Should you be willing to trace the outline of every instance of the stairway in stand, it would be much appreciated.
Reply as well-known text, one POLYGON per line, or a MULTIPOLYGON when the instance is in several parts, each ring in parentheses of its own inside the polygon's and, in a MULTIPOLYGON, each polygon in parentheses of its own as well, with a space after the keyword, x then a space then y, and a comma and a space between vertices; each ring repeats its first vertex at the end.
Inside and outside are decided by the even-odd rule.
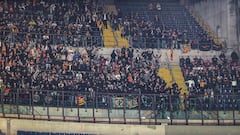
POLYGON ((112 28, 109 22, 108 21, 108 26, 107 30, 106 28, 103 28, 103 35, 104 43, 104 47, 109 47, 109 48, 113 47, 117 47, 121 48, 124 47, 128 48, 129 47, 129 43, 127 39, 126 38, 122 38, 121 36, 121 32, 120 30, 113 32, 112 28))
MULTIPOLYGON (((113 33, 115 37, 116 41, 115 44, 116 42, 115 46, 120 48, 124 47, 128 48, 129 46, 129 44, 128 39, 124 38, 121 37, 121 32, 122 28, 120 28, 120 29, 116 31, 113 33)), ((109 13, 114 13, 115 15, 117 14, 117 10, 115 5, 110 2, 114 2, 110 0, 106 0, 104 1, 108 3, 106 3, 107 5, 105 6, 105 10, 109 13)), ((103 30, 104 34, 105 32, 107 33, 109 32, 108 29, 104 32, 103 30)), ((112 46, 109 46, 109 43, 105 43, 108 45, 106 47, 110 47, 112 46)), ((110 36, 108 35, 106 34, 106 36, 110 36)), ((112 32, 112 27, 111 30, 112 32)), ((110 41, 105 41, 108 42, 110 41)))
POLYGON ((164 67, 160 67, 158 72, 158 76, 160 76, 164 81, 165 79, 166 85, 167 83, 166 87, 171 87, 172 85, 173 80, 172 82, 172 75, 171 77, 170 70, 168 68, 164 67))
POLYGON ((179 65, 174 65, 173 67, 172 65, 172 70, 173 76, 175 80, 179 87, 180 88, 181 88, 180 94, 183 95, 184 95, 185 92, 188 96, 189 92, 187 88, 183 75, 181 69, 179 65))
MULTIPOLYGON (((103 28, 103 35, 104 43, 104 47, 108 47, 111 48, 116 46, 116 43, 114 35, 111 27, 109 21, 108 24, 108 28, 106 29, 107 28, 103 28)), ((104 27, 103 25, 102 27, 104 27)))
POLYGON ((129 44, 128 39, 121 37, 121 29, 123 28, 120 28, 120 30, 115 31, 115 34, 117 42, 117 46, 121 48, 121 47, 125 47, 128 48, 129 46, 129 44))

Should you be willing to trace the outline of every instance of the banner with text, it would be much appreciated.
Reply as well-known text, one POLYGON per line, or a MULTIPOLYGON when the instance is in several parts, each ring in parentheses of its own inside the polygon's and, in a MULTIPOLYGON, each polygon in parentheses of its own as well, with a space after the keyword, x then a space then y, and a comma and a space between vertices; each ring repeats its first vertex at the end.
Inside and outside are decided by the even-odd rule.
MULTIPOLYGON (((112 104, 113 108, 124 108, 124 98, 122 97, 115 97, 113 98, 112 99, 112 104)), ((134 108, 138 106, 138 102, 137 98, 126 98, 125 103, 126 108, 130 108, 128 109, 134 108)))

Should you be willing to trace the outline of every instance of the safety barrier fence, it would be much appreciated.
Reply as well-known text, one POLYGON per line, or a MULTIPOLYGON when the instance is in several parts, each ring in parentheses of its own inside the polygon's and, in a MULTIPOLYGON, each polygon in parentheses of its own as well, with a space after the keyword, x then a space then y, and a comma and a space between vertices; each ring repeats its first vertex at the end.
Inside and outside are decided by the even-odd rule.
POLYGON ((3 91, 1 95, 1 117, 8 118, 28 119, 53 120, 85 122, 121 123, 126 124, 132 123, 137 124, 148 124, 152 125, 165 123, 170 124, 182 124, 187 125, 194 124, 205 125, 209 124, 214 125, 240 125, 240 95, 231 93, 231 94, 226 93, 221 95, 203 96, 202 95, 185 97, 177 95, 159 93, 159 94, 124 93, 102 93, 92 90, 83 92, 79 91, 66 91, 62 90, 56 91, 50 90, 16 89, 18 90, 3 91))
MULTIPOLYGON (((22 43, 25 41, 31 41, 37 43, 39 43, 44 45, 48 44, 52 45, 62 44, 67 46, 82 47, 89 47, 93 46, 98 47, 103 47, 104 45, 104 41, 109 42, 107 37, 103 37, 101 31, 97 31, 93 32, 89 35, 86 35, 85 32, 77 34, 67 34, 69 33, 64 34, 50 33, 49 34, 45 33, 37 32, 39 33, 29 32, 14 32, 7 30, 2 30, 0 33, 1 42, 12 43, 22 43)), ((202 41, 186 42, 182 40, 177 40, 175 41, 171 40, 171 37, 167 38, 166 36, 165 38, 159 37, 140 37, 142 36, 137 37, 127 36, 128 37, 123 37, 127 40, 131 47, 138 48, 145 48, 166 49, 170 49, 172 48, 176 49, 180 49, 185 53, 189 52, 191 49, 196 50, 206 51, 213 50, 220 51, 224 47, 220 45, 216 45, 213 41, 202 41)), ((114 45, 117 43, 113 43, 114 45)))

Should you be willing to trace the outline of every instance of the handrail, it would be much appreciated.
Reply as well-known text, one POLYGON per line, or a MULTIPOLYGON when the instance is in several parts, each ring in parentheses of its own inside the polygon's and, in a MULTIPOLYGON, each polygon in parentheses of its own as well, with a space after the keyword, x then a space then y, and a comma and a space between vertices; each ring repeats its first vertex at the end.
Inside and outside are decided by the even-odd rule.
POLYGON ((115 44, 114 43, 115 47, 117 47, 119 46, 118 40, 116 34, 114 30, 112 30, 113 36, 114 36, 114 40, 115 44))
MULTIPOLYGON (((5 112, 3 109, 1 113, 6 114, 0 117, 7 118, 15 118, 24 119, 29 118, 35 120, 35 116, 41 120, 46 120, 46 116, 48 116, 48 120, 56 120, 69 121, 80 122, 80 116, 82 123, 85 119, 88 122, 111 122, 111 120, 117 117, 118 121, 115 120, 114 123, 123 123, 124 118, 125 124, 129 124, 133 122, 137 124, 157 125, 163 122, 170 124, 182 124, 191 125, 187 120, 196 120, 194 124, 200 124, 204 125, 205 119, 208 124, 212 124, 216 125, 227 124, 223 121, 218 120, 229 120, 228 124, 232 125, 236 125, 240 124, 238 120, 239 115, 237 113, 240 109, 236 105, 240 106, 239 94, 233 95, 226 95, 231 99, 236 102, 228 103, 235 105, 232 107, 228 105, 222 108, 221 107, 222 103, 220 103, 218 99, 222 100, 224 95, 215 95, 212 100, 210 96, 208 97, 210 101, 209 102, 205 101, 205 96, 201 95, 194 97, 190 97, 184 103, 185 109, 183 110, 177 106, 179 103, 178 97, 170 94, 166 95, 156 94, 151 94, 147 95, 138 93, 138 94, 121 93, 117 94, 120 96, 113 95, 109 93, 105 93, 99 94, 97 93, 92 96, 91 97, 88 91, 88 97, 85 101, 89 106, 78 106, 74 104, 72 107, 64 103, 69 101, 67 96, 74 96, 70 94, 64 92, 60 92, 59 100, 53 100, 58 103, 50 104, 46 106, 47 110, 41 113, 42 107, 43 104, 39 105, 32 104, 31 99, 26 102, 28 104, 15 104, 8 100, 6 101, 3 100, 1 101, 5 107, 12 105, 19 108, 30 107, 30 113, 22 114, 21 111, 16 113, 14 112, 5 112), (96 111, 99 109, 104 110, 111 109, 111 115, 107 116, 105 111, 96 111), (139 117, 137 116, 132 117, 131 114, 137 112, 140 111, 139 117), (129 107, 129 104, 134 103, 138 103, 133 108, 129 107), (104 94, 107 99, 104 101, 98 99, 104 96, 104 94), (60 111, 56 110, 56 107, 62 108, 63 113, 60 111), (198 117, 196 118, 198 119, 189 117, 189 115, 198 117), (133 103, 128 101, 133 101, 132 99, 136 98, 133 103), (126 103, 121 104, 121 101, 126 101, 126 103), (114 102, 119 103, 113 106, 114 102), (225 119, 225 116, 232 116, 225 119), (208 123, 210 119, 213 122, 208 123), (94 111, 97 115, 93 115, 94 111), (136 99, 140 97, 140 100, 136 99), (136 107, 140 105, 140 108, 136 107), (128 114, 125 114, 127 110, 128 114), (57 115, 53 114, 57 112, 57 115), (234 117, 235 114, 238 117, 234 117), (43 117, 37 117, 42 115, 43 117), (145 101, 142 99, 144 97, 145 101), (182 120, 181 122, 178 120, 182 120), (98 105, 105 105, 101 106, 98 105)), ((18 103, 21 99, 16 100, 18 103)), ((227 102, 222 105, 226 105, 227 102)))
POLYGON ((206 24, 200 15, 194 10, 193 11, 193 7, 191 5, 190 7, 186 7, 192 15, 196 20, 202 27, 202 29, 203 27, 205 31, 209 33, 210 37, 214 40, 215 43, 222 46, 222 48, 223 46, 224 48, 223 43, 219 38, 213 31, 208 24, 206 24))
POLYGON ((175 78, 173 74, 172 67, 170 63, 169 58, 166 52, 166 61, 168 64, 168 68, 170 72, 170 74, 172 78, 172 83, 175 82, 175 78))

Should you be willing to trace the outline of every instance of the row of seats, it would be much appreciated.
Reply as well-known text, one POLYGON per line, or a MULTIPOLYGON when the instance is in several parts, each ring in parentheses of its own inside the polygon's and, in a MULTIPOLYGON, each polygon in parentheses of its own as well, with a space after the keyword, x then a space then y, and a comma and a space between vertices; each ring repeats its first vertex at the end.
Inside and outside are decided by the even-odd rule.
POLYGON ((102 46, 102 41, 101 30, 98 26, 98 21, 101 16, 101 11, 96 9, 96 0, 87 2, 82 1, 60 2, 56 3, 49 1, 43 0, 41 1, 31 1, 27 2, 21 1, 10 1, 6 4, 0 17, 0 21, 2 40, 9 42, 23 42, 27 40, 31 42, 36 42, 44 44, 66 44, 74 46, 80 46, 83 44, 90 46, 102 46))
MULTIPOLYGON (((4 8, 3 14, 0 16, 1 27, 5 32, 1 31, 2 39, 11 42, 23 42, 27 39, 33 42, 40 40, 43 44, 65 44, 75 46, 102 46, 103 44, 102 30, 99 24, 105 19, 103 11, 96 9, 96 1, 92 1, 89 3, 74 1, 67 3, 55 3, 43 0, 41 2, 31 3, 27 3, 20 1, 13 1, 9 2, 6 9, 4 8), (17 34, 10 35, 13 31, 19 33, 17 34), (23 8, 19 5, 24 5, 26 9, 23 8), (12 5, 17 5, 16 7, 12 5), (84 9, 79 9, 80 7, 84 9)), ((176 35, 177 40, 177 44, 182 44, 186 42, 190 43, 194 40, 210 42, 207 34, 200 26, 187 10, 186 8, 178 3, 170 2, 160 1, 161 7, 161 11, 152 10, 148 10, 148 4, 152 3, 155 7, 156 1, 147 1, 124 3, 127 1, 118 1, 116 4, 122 15, 120 24, 123 29, 122 34, 124 37, 131 36, 134 40, 130 43, 135 47, 162 48, 170 48, 172 44, 176 44, 172 42, 176 35), (146 28, 131 26, 144 20, 144 27, 146 28), (130 21, 131 28, 122 24, 128 21, 130 21), (161 34, 156 34, 156 28, 160 28, 161 34), (141 33, 155 33, 152 35, 145 36, 146 34, 141 35, 141 33), (154 38, 161 39, 158 44, 154 38), (141 40, 141 38, 145 38, 145 40, 141 40), (152 25, 149 27, 149 23, 152 25), (149 31, 153 29, 153 32, 149 31), (141 44, 145 42, 145 45, 141 44)), ((174 48, 180 48, 180 45, 174 45, 174 48)), ((109 18, 110 15, 106 17, 109 18)))
MULTIPOLYGON (((214 56, 207 59, 202 58, 204 57, 194 57, 196 58, 186 57, 187 58, 181 57, 180 60, 180 66, 188 87, 190 94, 190 99, 196 99, 200 104, 199 96, 203 96, 203 104, 206 109, 213 110, 231 110, 235 108, 239 109, 240 105, 239 96, 240 79, 239 78, 240 73, 238 60, 238 56, 234 56, 231 60, 226 57, 224 51, 218 56, 214 56)), ((201 109, 201 107, 199 106, 195 108, 201 109)), ((232 55, 234 54, 236 53, 232 53, 232 55)))
MULTIPOLYGON (((177 45, 178 44, 190 43, 194 40, 210 42, 211 39, 207 36, 207 34, 203 29, 188 11, 186 8, 178 3, 166 2, 149 1, 133 2, 126 4, 125 1, 119 1, 115 3, 119 9, 120 9, 123 21, 122 28, 123 26, 123 33, 122 31, 123 36, 130 36, 137 39, 133 41, 133 47, 141 47, 142 40, 139 39, 143 38, 146 43, 145 47, 159 48, 170 48, 174 44, 174 40, 178 41, 177 45), (155 7, 157 3, 161 5, 161 9, 156 11, 155 7), (156 40, 151 39, 156 38, 160 39, 160 43, 156 43, 156 40), (154 7, 153 9, 148 9, 151 3, 154 7), (156 34, 156 31, 160 31, 160 34, 156 34), (168 44, 167 47, 164 46, 163 44, 168 44), (160 44, 160 46, 156 44, 160 44)), ((173 48, 180 48, 174 45, 173 48)))

